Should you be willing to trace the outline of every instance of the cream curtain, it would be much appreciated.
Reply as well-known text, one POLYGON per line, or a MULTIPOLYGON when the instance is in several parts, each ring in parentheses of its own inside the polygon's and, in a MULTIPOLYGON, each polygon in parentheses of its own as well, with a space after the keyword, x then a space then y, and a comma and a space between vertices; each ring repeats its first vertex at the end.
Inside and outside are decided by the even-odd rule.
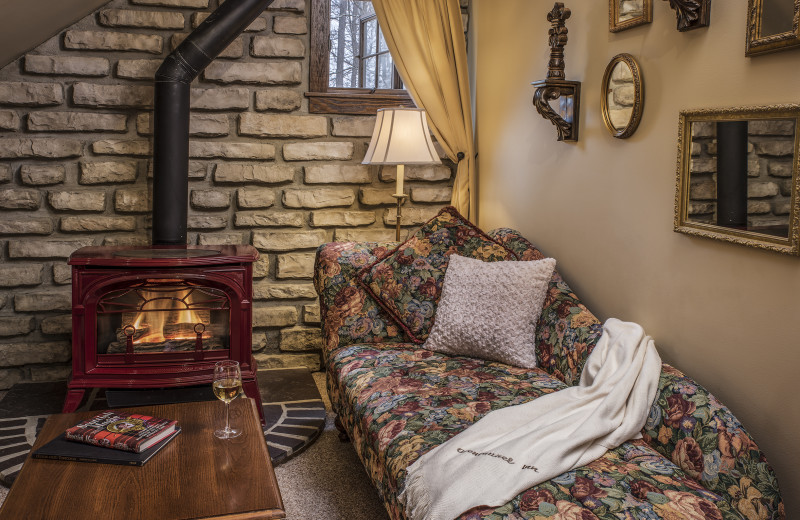
POLYGON ((407 89, 417 106, 426 110, 432 131, 450 159, 456 162, 458 153, 463 153, 463 159, 459 160, 451 203, 461 213, 476 222, 477 210, 475 164, 466 50, 459 0, 372 0, 378 19, 397 69, 407 89))

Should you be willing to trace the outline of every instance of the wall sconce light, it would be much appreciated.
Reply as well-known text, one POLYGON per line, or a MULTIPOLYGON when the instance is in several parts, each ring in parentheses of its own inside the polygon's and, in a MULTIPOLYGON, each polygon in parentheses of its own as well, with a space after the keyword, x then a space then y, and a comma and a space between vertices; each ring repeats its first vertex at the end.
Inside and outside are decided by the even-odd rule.
POLYGON ((568 31, 565 26, 565 22, 571 15, 570 9, 564 7, 563 2, 556 2, 552 10, 547 14, 547 18, 551 25, 549 31, 550 59, 548 65, 547 79, 531 83, 536 89, 533 99, 533 103, 537 111, 546 119, 552 122, 556 127, 558 134, 558 141, 577 142, 578 138, 580 106, 580 81, 566 81, 565 74, 564 48, 568 39, 568 31), (559 112, 555 111, 549 102, 559 100, 559 112))

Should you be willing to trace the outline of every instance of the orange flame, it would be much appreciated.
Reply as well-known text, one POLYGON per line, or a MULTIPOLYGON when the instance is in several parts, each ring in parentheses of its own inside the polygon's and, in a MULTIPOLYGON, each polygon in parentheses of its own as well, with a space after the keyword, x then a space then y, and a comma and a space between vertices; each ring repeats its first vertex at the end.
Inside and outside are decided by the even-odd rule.
POLYGON ((186 307, 191 298, 187 291, 176 291, 170 294, 152 292, 143 294, 148 301, 142 308, 142 312, 138 313, 132 325, 138 331, 146 331, 141 335, 133 340, 133 344, 156 344, 179 340, 194 340, 197 336, 194 327, 198 324, 203 324, 207 329, 201 334, 204 339, 213 337, 208 328, 208 318, 204 319, 200 314, 186 307))

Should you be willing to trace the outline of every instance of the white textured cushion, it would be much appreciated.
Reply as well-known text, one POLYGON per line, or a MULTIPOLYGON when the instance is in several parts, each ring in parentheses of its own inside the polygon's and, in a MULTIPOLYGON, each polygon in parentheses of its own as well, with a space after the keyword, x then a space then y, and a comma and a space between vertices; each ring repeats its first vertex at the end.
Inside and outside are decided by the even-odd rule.
POLYGON ((422 347, 433 351, 498 361, 525 368, 534 368, 536 364, 535 343, 535 330, 556 262, 553 258, 534 261, 510 261, 488 262, 463 257, 452 254, 445 275, 442 293, 430 335, 422 347))

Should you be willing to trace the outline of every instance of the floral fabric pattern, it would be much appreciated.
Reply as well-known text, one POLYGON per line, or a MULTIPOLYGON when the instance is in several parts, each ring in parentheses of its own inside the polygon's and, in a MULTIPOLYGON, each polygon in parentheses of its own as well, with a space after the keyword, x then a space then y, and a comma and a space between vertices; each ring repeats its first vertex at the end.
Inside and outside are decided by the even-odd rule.
POLYGON ((784 518, 784 513, 776 478, 764 455, 735 416, 703 387, 670 365, 663 364, 658 393, 643 432, 644 439, 657 451, 679 466, 685 473, 711 491, 732 496, 734 509, 748 519, 784 518))
POLYGON ((397 323, 413 343, 422 343, 426 339, 434 320, 436 306, 441 294, 445 271, 451 254, 457 253, 461 256, 487 261, 516 260, 517 255, 491 238, 464 218, 452 207, 444 207, 439 214, 425 224, 408 240, 364 268, 357 278, 365 289, 397 323))
MULTIPOLYGON (((464 357, 453 357, 424 350, 413 344, 352 345, 330 352, 328 364, 328 390, 335 408, 372 480, 393 519, 405 519, 404 508, 396 499, 405 482, 406 468, 423 454, 466 428, 492 410, 523 403, 567 386, 539 369, 528 370, 488 361, 464 357)), ((676 463, 666 458, 643 439, 625 443, 589 464, 533 487, 499 508, 477 508, 461 514, 460 519, 601 519, 721 519, 760 518, 746 514, 756 490, 748 480, 736 482, 740 489, 718 492, 705 488, 676 463), (745 510, 736 509, 741 502, 745 510)))
POLYGON ((322 332, 324 341, 323 356, 327 350, 356 343, 398 342, 404 340, 404 334, 393 320, 355 280, 357 273, 390 249, 392 243, 371 243, 337 242, 324 244, 318 248, 314 276, 315 287, 320 297, 320 302, 322 321, 322 332))
MULTIPOLYGON (((403 339, 403 333, 365 291, 352 281, 357 272, 387 251, 387 244, 334 243, 320 247, 314 280, 321 299, 328 392, 335 411, 350 436, 355 449, 393 519, 405 519, 404 508, 396 499, 405 482, 406 468, 426 452, 468 427, 492 410, 523 403, 577 383, 585 361, 602 332, 600 324, 556 272, 537 329, 537 353, 541 367, 530 370, 467 357, 453 357, 423 349, 403 339)), ((757 445, 730 411, 696 382, 665 363, 662 370, 658 393, 640 440, 629 441, 591 463, 533 487, 499 508, 476 508, 461 515, 460 519, 614 520, 618 519, 723 520, 743 519, 753 520, 786 519, 775 475, 757 445)), ((535 259, 542 254, 512 230, 498 230, 490 234, 523 259, 535 259)))

